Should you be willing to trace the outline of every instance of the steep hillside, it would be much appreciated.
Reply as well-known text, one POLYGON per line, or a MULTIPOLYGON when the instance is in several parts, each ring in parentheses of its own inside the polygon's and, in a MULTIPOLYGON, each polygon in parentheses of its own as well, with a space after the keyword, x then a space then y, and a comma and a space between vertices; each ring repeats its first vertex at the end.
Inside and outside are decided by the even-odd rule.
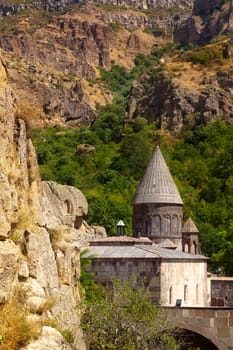
POLYGON ((233 124, 233 113, 232 90, 233 83, 232 72, 233 67, 232 58, 232 39, 230 38, 221 41, 221 42, 203 47, 197 48, 187 51, 180 50, 164 55, 159 64, 143 74, 140 79, 134 82, 131 92, 128 105, 127 122, 139 115, 144 117, 150 122, 156 121, 159 128, 170 130, 176 134, 201 124, 205 125, 217 119, 222 119, 229 124, 233 124))
POLYGON ((186 45, 190 43, 197 44, 202 44, 207 42, 216 36, 228 34, 232 32, 233 26, 233 17, 232 0, 223 1, 225 0, 217 0, 211 1, 195 0, 194 3, 193 12, 191 17, 185 20, 181 20, 175 29, 174 34, 174 41, 179 42, 183 45, 186 45))
MULTIPOLYGON (((3 15, 15 14, 25 9, 32 8, 43 9, 49 11, 57 11, 61 10, 66 11, 69 5, 78 4, 82 2, 79 0, 17 0, 7 0, 5 1, 0 1, 0 13, 3 15)), ((183 0, 152 0, 148 1, 142 0, 122 0, 118 1, 114 0, 99 0, 95 1, 93 0, 89 0, 88 3, 118 6, 122 6, 135 8, 142 9, 150 9, 158 7, 161 8, 171 8, 176 7, 181 9, 188 8, 192 8, 193 1, 183 0)))
POLYGON ((24 347, 28 350, 37 349, 44 349, 43 344, 54 350, 63 349, 71 350, 71 344, 80 349, 85 349, 79 324, 79 315, 76 308, 79 297, 79 292, 77 286, 79 278, 79 256, 80 248, 87 239, 98 234, 95 228, 91 228, 83 221, 83 217, 87 212, 87 202, 83 194, 76 188, 59 185, 53 182, 42 182, 40 178, 37 161, 33 145, 28 135, 24 121, 17 117, 17 99, 8 81, 6 67, 1 59, 0 66, 0 137, 1 144, 0 155, 0 218, 1 222, 0 235, 0 262, 1 266, 0 275, 0 319, 1 349, 16 349, 24 347))
POLYGON ((168 11, 161 15, 161 10, 149 15, 129 9, 109 7, 95 7, 91 5, 85 5, 80 7, 75 6, 66 9, 66 14, 62 14, 29 8, 21 11, 16 15, 2 17, 0 21, 0 46, 5 53, 10 81, 18 97, 19 103, 18 114, 33 125, 43 126, 47 124, 69 126, 91 125, 96 118, 96 106, 103 105, 111 101, 112 97, 102 84, 97 84, 93 87, 92 80, 99 76, 100 68, 109 70, 113 61, 128 68, 132 67, 135 56, 140 53, 149 54, 154 47, 162 45, 171 39, 172 28, 176 22, 175 13, 168 11), (156 37, 151 32, 157 32, 156 37))

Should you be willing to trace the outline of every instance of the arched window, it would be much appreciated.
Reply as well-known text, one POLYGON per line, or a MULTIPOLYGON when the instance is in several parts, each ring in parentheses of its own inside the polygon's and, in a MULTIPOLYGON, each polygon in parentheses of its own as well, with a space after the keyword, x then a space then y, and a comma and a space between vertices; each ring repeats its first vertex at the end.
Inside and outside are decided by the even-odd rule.
POLYGON ((73 210, 72 204, 69 200, 65 200, 64 203, 64 210, 65 214, 72 214, 73 210))
POLYGON ((182 230, 182 215, 180 215, 178 221, 178 235, 182 230))
POLYGON ((169 289, 169 303, 171 306, 172 302, 172 285, 169 289))
POLYGON ((198 249, 197 245, 195 241, 193 241, 194 250, 194 254, 197 255, 198 253, 198 249))
POLYGON ((187 302, 188 294, 188 286, 186 285, 184 285, 184 302, 186 303, 187 302))
POLYGON ((146 234, 149 234, 147 235, 151 234, 151 219, 148 217, 145 222, 145 226, 147 226, 145 228, 146 234))
POLYGON ((173 215, 172 220, 172 231, 174 235, 177 235, 178 233, 178 217, 177 215, 173 215))
POLYGON ((161 220, 159 215, 155 215, 153 218, 153 233, 157 235, 160 235, 161 233, 161 220))
POLYGON ((164 218, 164 234, 170 235, 171 231, 171 220, 170 215, 165 215, 164 218))

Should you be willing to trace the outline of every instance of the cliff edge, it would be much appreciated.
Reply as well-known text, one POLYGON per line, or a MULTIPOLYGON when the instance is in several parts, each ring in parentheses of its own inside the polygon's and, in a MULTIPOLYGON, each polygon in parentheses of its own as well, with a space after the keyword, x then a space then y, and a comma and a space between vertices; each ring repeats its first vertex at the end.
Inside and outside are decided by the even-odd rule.
MULTIPOLYGON (((2 308, 13 301, 20 295, 20 307, 24 310, 31 324, 41 324, 36 339, 23 348, 29 350, 47 348, 56 350, 63 349, 85 349, 79 324, 79 314, 77 308, 79 299, 78 283, 80 271, 79 266, 79 256, 80 248, 88 238, 96 236, 96 229, 88 226, 83 217, 87 212, 88 206, 85 197, 78 189, 57 184, 53 182, 41 182, 35 151, 26 129, 25 122, 17 117, 17 102, 13 91, 8 83, 8 73, 2 58, 0 64, 0 138, 1 142, 0 155, 0 248, 0 303, 2 308), (61 330, 69 332, 71 346, 65 339, 61 330)), ((2 344, 7 341, 7 336, 2 333, 3 339, 2 344)))

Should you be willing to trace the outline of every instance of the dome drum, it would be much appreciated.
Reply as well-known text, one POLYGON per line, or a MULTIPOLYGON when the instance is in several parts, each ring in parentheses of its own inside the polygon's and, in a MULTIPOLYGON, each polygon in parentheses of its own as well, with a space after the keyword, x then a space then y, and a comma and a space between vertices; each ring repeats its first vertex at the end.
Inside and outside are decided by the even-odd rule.
POLYGON ((166 204, 155 204, 150 203, 146 204, 138 204, 134 205, 133 216, 133 230, 134 236, 144 236, 148 237, 156 243, 158 243, 165 239, 171 239, 175 243, 180 242, 182 235, 182 222, 183 216, 182 205, 166 204))

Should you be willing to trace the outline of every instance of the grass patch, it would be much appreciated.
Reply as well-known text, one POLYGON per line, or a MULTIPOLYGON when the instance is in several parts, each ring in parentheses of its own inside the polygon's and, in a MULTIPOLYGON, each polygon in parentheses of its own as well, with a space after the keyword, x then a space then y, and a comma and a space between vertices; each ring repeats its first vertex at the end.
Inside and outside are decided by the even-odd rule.
POLYGON ((221 48, 217 47, 207 46, 208 47, 203 47, 192 50, 188 52, 185 56, 185 58, 195 64, 198 64, 206 66, 211 65, 211 64, 222 63, 223 59, 223 52, 221 48))
POLYGON ((115 23, 111 22, 110 24, 109 22, 109 26, 113 29, 112 30, 116 32, 122 27, 120 23, 115 23))
POLYGON ((16 15, 6 16, 0 19, 0 32, 3 33, 16 33, 21 30, 22 30, 31 34, 48 23, 52 15, 48 12, 42 10, 32 9, 26 9, 21 11, 17 14, 16 15))
POLYGON ((22 347, 27 345, 32 339, 37 337, 40 334, 35 329, 34 325, 27 320, 27 314, 25 308, 21 304, 14 300, 12 300, 1 306, 0 311, 0 346, 1 350, 16 350, 22 347))
POLYGON ((157 37, 165 36, 165 32, 164 28, 159 28, 149 29, 147 28, 142 31, 146 33, 154 36, 157 37))

